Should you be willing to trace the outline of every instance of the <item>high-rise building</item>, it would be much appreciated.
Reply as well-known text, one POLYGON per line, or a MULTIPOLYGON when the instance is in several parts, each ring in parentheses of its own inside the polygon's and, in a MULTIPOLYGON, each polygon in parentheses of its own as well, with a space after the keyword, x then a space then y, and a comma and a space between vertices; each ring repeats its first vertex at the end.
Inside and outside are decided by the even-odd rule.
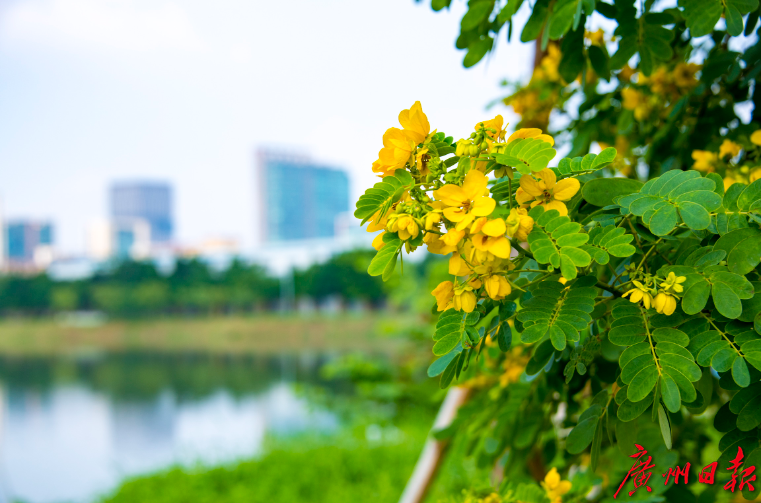
POLYGON ((43 268, 50 264, 53 258, 52 246, 53 242, 53 228, 51 222, 44 222, 20 220, 8 221, 5 227, 6 256, 8 268, 15 269, 43 268))
POLYGON ((349 211, 349 180, 345 171, 313 163, 308 158, 265 152, 258 152, 260 208, 262 218, 262 237, 264 242, 273 242, 335 237, 339 217, 349 211))
POLYGON ((151 243, 168 243, 173 238, 172 191, 169 184, 158 182, 118 182, 111 187, 110 200, 112 221, 116 227, 131 227, 136 220, 147 222, 150 229, 150 237, 151 243))

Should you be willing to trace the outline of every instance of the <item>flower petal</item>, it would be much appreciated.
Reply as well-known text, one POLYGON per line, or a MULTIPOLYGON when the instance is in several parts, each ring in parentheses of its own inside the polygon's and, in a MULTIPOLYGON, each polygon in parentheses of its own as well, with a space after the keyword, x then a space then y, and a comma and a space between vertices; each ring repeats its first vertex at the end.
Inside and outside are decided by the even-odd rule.
MULTIPOLYGON (((541 195, 545 188, 544 184, 536 180, 530 175, 525 175, 520 178, 520 189, 526 193, 534 198, 541 195)), ((517 193, 516 196, 517 199, 517 193)))
POLYGON ((554 198, 561 201, 568 201, 580 190, 580 182, 575 178, 567 178, 556 183, 553 193, 554 198))
POLYGON ((544 182, 546 189, 553 189, 555 186, 557 178, 556 177, 555 172, 548 168, 545 168, 537 173, 537 176, 544 182))
POLYGON ((464 192, 471 200, 482 195, 488 184, 488 179, 485 174, 472 168, 466 175, 463 184, 462 188, 464 192))
POLYGON ((543 204, 545 211, 548 211, 554 209, 559 212, 561 216, 565 216, 568 214, 568 210, 566 206, 562 201, 552 200, 547 203, 543 204))
POLYGON ((470 213, 476 216, 487 216, 491 214, 494 210, 496 206, 496 201, 488 197, 483 196, 475 198, 470 213))
POLYGON ((481 232, 489 236, 495 237, 498 236, 503 236, 506 232, 506 227, 505 222, 502 218, 499 218, 488 221, 485 225, 482 226, 481 232))

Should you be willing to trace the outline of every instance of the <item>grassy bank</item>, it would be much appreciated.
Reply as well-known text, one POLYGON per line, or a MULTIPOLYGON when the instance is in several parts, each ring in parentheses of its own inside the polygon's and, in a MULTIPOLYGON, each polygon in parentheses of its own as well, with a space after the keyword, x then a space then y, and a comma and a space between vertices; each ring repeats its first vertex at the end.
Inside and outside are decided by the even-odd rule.
POLYGON ((260 502, 283 503, 304 502, 321 503, 369 502, 392 503, 397 501, 412 471, 425 439, 426 429, 423 421, 417 428, 392 431, 393 440, 384 442, 368 441, 363 434, 341 435, 337 438, 289 441, 275 446, 262 458, 224 467, 191 469, 176 468, 156 474, 128 480, 113 494, 103 499, 101 503, 256 503, 260 502))
POLYGON ((306 350, 323 351, 359 351, 395 353, 405 350, 407 344, 402 338, 390 337, 395 333, 405 332, 414 322, 413 318, 371 313, 358 315, 344 315, 333 317, 312 316, 308 317, 268 315, 197 318, 172 318, 134 321, 109 321, 101 325, 89 327, 73 326, 54 320, 12 319, 0 320, 0 354, 24 356, 69 354, 92 351, 150 351, 169 352, 190 351, 214 353, 269 354, 306 350))

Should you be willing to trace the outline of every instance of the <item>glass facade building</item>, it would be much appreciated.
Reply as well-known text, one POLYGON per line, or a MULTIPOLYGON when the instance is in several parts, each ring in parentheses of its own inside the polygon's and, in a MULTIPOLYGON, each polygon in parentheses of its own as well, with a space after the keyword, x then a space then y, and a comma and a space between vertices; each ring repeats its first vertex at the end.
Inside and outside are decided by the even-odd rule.
POLYGON ((316 164, 302 158, 266 153, 260 153, 259 159, 260 173, 260 197, 263 220, 263 237, 265 242, 275 242, 321 238, 331 238, 336 236, 336 220, 338 216, 349 211, 349 180, 345 171, 316 164))
POLYGON ((130 222, 138 219, 146 221, 150 227, 150 242, 155 243, 163 243, 171 241, 173 234, 172 201, 172 191, 169 184, 153 182, 122 182, 112 185, 110 194, 111 216, 114 222, 130 222))
POLYGON ((7 256, 10 261, 17 262, 31 262, 34 258, 35 249, 41 246, 51 246, 53 243, 53 231, 52 224, 45 222, 12 221, 7 223, 6 230, 7 256))

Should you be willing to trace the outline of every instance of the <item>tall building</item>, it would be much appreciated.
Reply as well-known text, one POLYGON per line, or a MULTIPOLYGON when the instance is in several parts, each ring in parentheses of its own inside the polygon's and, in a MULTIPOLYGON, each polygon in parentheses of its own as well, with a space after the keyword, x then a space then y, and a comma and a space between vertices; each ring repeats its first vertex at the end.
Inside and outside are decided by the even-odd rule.
POLYGON ((148 223, 151 243, 169 243, 173 237, 172 192, 170 184, 158 182, 118 182, 111 187, 110 200, 112 219, 116 227, 132 227, 136 221, 144 221, 148 223))
POLYGON ((349 211, 349 180, 345 171, 316 164, 303 157, 291 156, 263 151, 258 154, 259 173, 260 209, 262 217, 262 236, 264 242, 275 242, 335 237, 339 217, 349 211))
POLYGON ((51 222, 44 222, 20 220, 8 221, 5 227, 5 235, 7 266, 10 270, 42 268, 48 267, 53 258, 53 228, 51 222))

